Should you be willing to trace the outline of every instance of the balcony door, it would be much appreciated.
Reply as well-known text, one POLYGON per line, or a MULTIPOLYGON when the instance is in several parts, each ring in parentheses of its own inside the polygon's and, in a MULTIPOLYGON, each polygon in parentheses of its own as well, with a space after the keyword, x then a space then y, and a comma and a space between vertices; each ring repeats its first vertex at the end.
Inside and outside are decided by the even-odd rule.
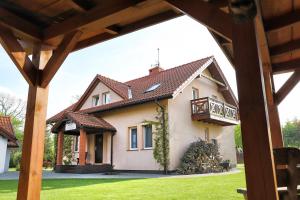
POLYGON ((102 163, 103 161, 103 134, 98 134, 100 135, 95 135, 95 163, 102 163))

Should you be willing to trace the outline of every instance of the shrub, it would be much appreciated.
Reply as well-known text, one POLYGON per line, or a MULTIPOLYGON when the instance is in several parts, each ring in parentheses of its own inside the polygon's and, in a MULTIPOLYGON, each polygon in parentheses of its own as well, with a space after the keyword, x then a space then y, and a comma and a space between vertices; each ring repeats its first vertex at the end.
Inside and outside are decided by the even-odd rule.
POLYGON ((221 158, 219 153, 219 149, 218 144, 214 143, 209 143, 205 141, 201 140, 198 140, 190 145, 190 146, 183 156, 182 160, 181 158, 181 163, 177 171, 180 174, 188 174, 207 173, 211 173, 222 172, 222 167, 220 166, 221 158))

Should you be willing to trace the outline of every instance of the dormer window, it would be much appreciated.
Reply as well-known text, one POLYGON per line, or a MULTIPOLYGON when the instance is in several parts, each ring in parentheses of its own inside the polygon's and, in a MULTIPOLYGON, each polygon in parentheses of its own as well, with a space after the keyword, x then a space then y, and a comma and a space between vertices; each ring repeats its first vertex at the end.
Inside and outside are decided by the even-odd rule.
POLYGON ((155 84, 149 87, 145 92, 145 93, 153 91, 157 89, 157 88, 162 84, 158 83, 156 84, 155 84))
POLYGON ((108 92, 104 92, 106 93, 102 93, 102 104, 109 104, 111 102, 110 93, 108 92))
POLYGON ((99 105, 99 95, 94 95, 92 98, 92 106, 94 107, 99 105))

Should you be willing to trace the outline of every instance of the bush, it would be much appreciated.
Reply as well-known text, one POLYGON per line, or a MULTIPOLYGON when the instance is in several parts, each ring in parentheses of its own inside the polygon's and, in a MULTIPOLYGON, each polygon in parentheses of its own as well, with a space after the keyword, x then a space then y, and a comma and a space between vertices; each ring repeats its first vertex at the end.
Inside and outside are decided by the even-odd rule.
POLYGON ((219 149, 217 144, 207 142, 202 140, 198 140, 197 142, 192 143, 181 159, 181 163, 177 171, 180 174, 184 174, 211 173, 222 172, 222 167, 220 166, 221 158, 219 153, 219 149))

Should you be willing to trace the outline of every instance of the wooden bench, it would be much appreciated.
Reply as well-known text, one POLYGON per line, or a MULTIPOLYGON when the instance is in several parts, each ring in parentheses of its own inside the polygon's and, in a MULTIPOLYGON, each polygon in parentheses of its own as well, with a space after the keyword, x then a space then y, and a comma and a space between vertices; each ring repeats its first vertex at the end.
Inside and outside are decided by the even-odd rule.
MULTIPOLYGON (((274 149, 274 156, 276 171, 278 191, 279 196, 280 200, 295 200, 300 199, 300 166, 299 168, 300 160, 300 150, 296 148, 277 148, 279 149, 274 149)), ((244 195, 245 199, 247 199, 247 192, 246 188, 238 188, 237 192, 244 195)))

